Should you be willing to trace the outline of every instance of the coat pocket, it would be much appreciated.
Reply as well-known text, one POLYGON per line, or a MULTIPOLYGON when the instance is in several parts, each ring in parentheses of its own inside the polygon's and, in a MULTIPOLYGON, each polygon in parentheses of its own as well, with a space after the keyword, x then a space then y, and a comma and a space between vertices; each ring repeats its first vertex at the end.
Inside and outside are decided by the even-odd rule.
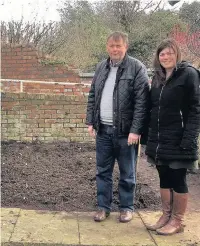
POLYGON ((131 111, 127 111, 129 112, 122 112, 121 115, 121 127, 122 133, 126 134, 130 132, 130 129, 132 124, 133 116, 133 112, 131 111))

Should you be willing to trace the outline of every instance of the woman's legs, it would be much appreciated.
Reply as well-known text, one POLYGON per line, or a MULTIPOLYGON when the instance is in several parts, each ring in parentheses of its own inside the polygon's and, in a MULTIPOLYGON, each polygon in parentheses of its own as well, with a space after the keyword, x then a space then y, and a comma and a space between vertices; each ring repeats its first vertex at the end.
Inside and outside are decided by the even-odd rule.
POLYGON ((172 196, 171 183, 169 178, 170 176, 170 170, 168 166, 160 166, 158 165, 156 166, 159 174, 160 180, 160 193, 161 197, 162 209, 163 214, 162 215, 156 223, 151 225, 147 225, 147 229, 154 231, 155 231, 160 228, 167 224, 169 220, 171 215, 172 205, 172 196))
POLYGON ((183 231, 183 226, 182 224, 187 205, 188 197, 188 189, 186 179, 186 175, 187 169, 183 168, 177 169, 171 169, 170 167, 170 179, 172 184, 173 192, 173 208, 171 217, 169 221, 165 226, 161 228, 156 230, 158 234, 166 235, 170 235, 183 231))

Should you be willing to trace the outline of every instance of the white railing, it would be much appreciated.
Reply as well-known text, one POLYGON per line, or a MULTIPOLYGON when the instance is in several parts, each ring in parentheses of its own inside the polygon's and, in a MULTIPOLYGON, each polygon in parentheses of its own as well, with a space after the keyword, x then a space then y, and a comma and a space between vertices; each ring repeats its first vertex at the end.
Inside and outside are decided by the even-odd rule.
POLYGON ((90 86, 91 84, 91 82, 87 82, 83 81, 79 83, 69 82, 59 82, 47 81, 43 81, 27 80, 23 80, 7 79, 0 79, 1 82, 13 82, 20 83, 20 92, 23 92, 23 84, 26 83, 32 83, 47 84, 62 85, 73 85, 82 86, 80 85, 86 86, 90 86))

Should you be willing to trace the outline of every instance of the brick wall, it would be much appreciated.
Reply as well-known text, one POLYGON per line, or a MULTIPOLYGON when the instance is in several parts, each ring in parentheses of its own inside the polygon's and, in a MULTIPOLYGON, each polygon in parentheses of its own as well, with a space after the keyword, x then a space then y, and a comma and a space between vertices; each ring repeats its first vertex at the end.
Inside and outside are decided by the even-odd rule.
MULTIPOLYGON (((52 81, 59 81, 79 83, 83 80, 79 75, 77 69, 72 69, 65 65, 59 64, 51 59, 47 59, 45 56, 38 52, 36 48, 29 45, 25 47, 21 46, 14 46, 8 45, 6 46, 2 46, 1 55, 1 62, 2 68, 1 72, 2 78, 7 79, 35 80, 52 81)), ((91 78, 88 79, 91 81, 91 78)))
MULTIPOLYGON (((37 140, 46 142, 50 142, 59 140, 66 141, 88 142, 95 141, 89 137, 87 132, 87 128, 85 124, 87 96, 52 95, 19 93, 2 93, 1 116, 1 140, 4 141, 14 140, 19 141, 27 141, 31 142, 37 140)), ((199 157, 199 165, 200 163, 200 155, 199 157)), ((199 137, 199 144, 200 142, 200 135, 199 137)))
POLYGON ((2 93, 2 114, 1 123, 2 141, 16 140, 19 141, 30 141, 38 140, 46 142, 49 142, 57 140, 84 142, 89 142, 93 141, 88 135, 85 123, 85 117, 87 98, 86 96, 77 96, 55 95, 34 94, 20 93, 2 93))
POLYGON ((55 82, 36 81, 18 80, 12 80, 2 79, 1 82, 1 91, 3 92, 24 93, 22 92, 33 94, 54 94, 75 95, 80 96, 84 95, 87 96, 89 92, 91 84, 89 83, 75 83, 55 82))

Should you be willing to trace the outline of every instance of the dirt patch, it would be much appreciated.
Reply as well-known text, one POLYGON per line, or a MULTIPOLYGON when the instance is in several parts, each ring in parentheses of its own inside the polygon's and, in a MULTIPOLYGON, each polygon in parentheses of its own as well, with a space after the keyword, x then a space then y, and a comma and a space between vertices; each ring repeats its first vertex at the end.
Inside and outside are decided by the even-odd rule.
MULTIPOLYGON (((2 143, 2 206, 7 207, 17 207, 29 209, 34 209, 76 211, 94 211, 96 207, 95 156, 95 146, 91 144, 69 143, 64 142, 48 143, 28 143, 10 142, 8 143, 2 143)), ((143 153, 138 170, 137 180, 137 186, 135 204, 135 208, 145 208, 154 210, 160 207, 158 181, 156 170, 147 164, 143 153)), ((119 177, 119 173, 117 165, 115 165, 114 176, 113 202, 112 211, 118 211, 118 195, 117 186, 119 177)), ((196 191, 199 191, 200 183, 196 191)))

